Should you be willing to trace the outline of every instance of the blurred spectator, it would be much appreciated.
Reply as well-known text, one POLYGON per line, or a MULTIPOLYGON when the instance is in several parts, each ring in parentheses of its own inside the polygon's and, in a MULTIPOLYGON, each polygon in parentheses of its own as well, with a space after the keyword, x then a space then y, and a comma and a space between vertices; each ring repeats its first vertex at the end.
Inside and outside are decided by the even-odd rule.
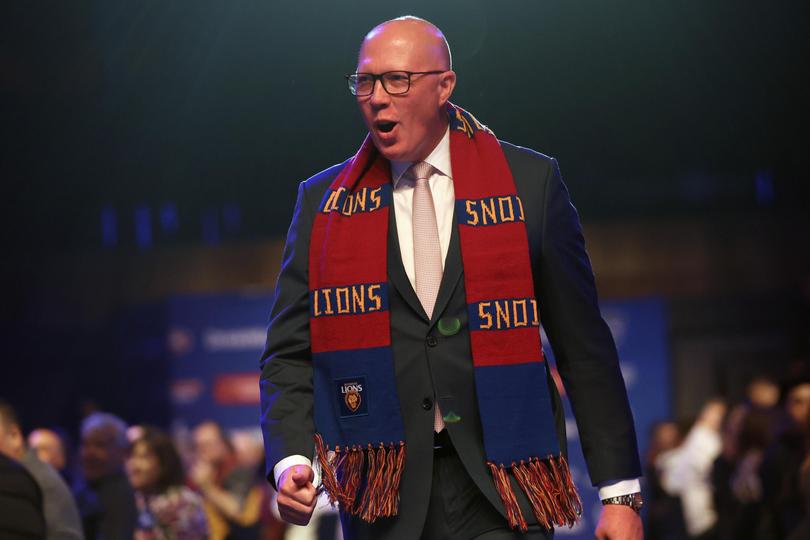
POLYGON ((67 486, 54 468, 38 459, 32 449, 27 448, 16 413, 9 404, 0 401, 0 453, 19 462, 35 480, 41 494, 46 528, 46 539, 79 540, 83 537, 79 515, 76 505, 67 486))
POLYGON ((656 467, 660 476, 662 488, 669 494, 680 498, 687 532, 690 538, 703 539, 712 538, 713 530, 717 520, 717 513, 713 503, 711 479, 712 464, 720 453, 722 445, 720 431, 727 406, 720 400, 711 400, 704 407, 695 423, 680 446, 659 455, 656 461, 656 467))
POLYGON ((800 482, 800 471, 808 451, 808 447, 804 431, 810 415, 810 378, 802 377, 792 381, 786 385, 783 404, 787 417, 787 425, 767 451, 760 469, 765 507, 762 525, 762 538, 766 540, 781 540, 788 537, 804 517, 805 509, 800 482))
POLYGON ((767 412, 760 409, 751 409, 745 417, 740 432, 737 447, 737 453, 736 466, 730 482, 731 489, 736 499, 746 505, 760 502, 762 498, 762 485, 758 473, 766 450, 770 444, 770 417, 767 412))
POLYGON ((259 476, 263 474, 265 456, 264 451, 263 442, 260 431, 254 432, 244 430, 232 433, 231 440, 239 466, 259 470, 259 476))
POLYGON ((763 409, 769 409, 774 407, 778 404, 780 393, 779 387, 775 380, 765 375, 757 375, 749 383, 746 389, 746 395, 748 400, 752 407, 763 409))
POLYGON ((0 538, 7 540, 34 540, 45 539, 46 528, 41 491, 31 474, 19 462, 0 453, 0 538))
POLYGON ((28 438, 28 445, 36 454, 37 458, 41 461, 50 465, 60 473, 64 471, 67 465, 67 458, 64 445, 60 436, 55 432, 48 429, 40 428, 30 432, 28 438))
POLYGON ((133 492, 124 473, 124 460, 129 445, 126 436, 127 426, 121 419, 111 414, 96 412, 87 417, 81 425, 80 470, 82 477, 74 491, 88 540, 132 540, 137 514, 133 492))
POLYGON ((770 444, 772 431, 773 415, 768 409, 741 404, 734 408, 727 419, 724 434, 724 446, 722 454, 715 461, 712 474, 715 506, 719 512, 715 535, 719 540, 741 540, 758 538, 763 504, 763 491, 759 471, 765 451, 770 444))
POLYGON ((260 536, 262 540, 271 540, 285 538, 292 540, 289 535, 284 535, 288 525, 272 512, 271 507, 274 492, 264 477, 265 469, 265 455, 262 436, 259 429, 253 430, 242 430, 232 433, 231 439, 239 466, 255 471, 255 489, 260 489, 262 495, 260 520, 261 524, 261 531, 260 536))
POLYGON ((788 538, 788 540, 807 540, 810 536, 810 456, 803 464, 800 475, 800 482, 804 503, 804 513, 802 518, 788 538))
POLYGON ((179 455, 171 439, 164 433, 153 428, 141 428, 139 437, 133 442, 126 463, 126 468, 129 480, 136 493, 136 499, 139 515, 134 536, 135 540, 196 540, 208 537, 208 528, 202 498, 184 485, 185 477, 179 455))
POLYGON ((211 540, 259 539, 261 514, 264 497, 262 492, 263 486, 257 482, 255 469, 240 466, 233 445, 219 425, 210 420, 199 425, 194 429, 193 436, 195 457, 190 474, 191 481, 202 492, 208 519, 211 540))
POLYGON ((662 487, 659 472, 655 466, 659 456, 664 453, 674 449, 681 443, 682 435, 677 423, 670 421, 662 421, 654 425, 652 429, 645 463, 644 480, 646 484, 645 505, 646 509, 645 536, 646 540, 685 540, 687 536, 683 516, 683 512, 679 496, 667 493, 662 487))
POLYGON ((810 414, 808 414, 805 423, 805 442, 807 451, 799 473, 799 483, 804 505, 804 513, 802 518, 792 532, 788 540, 805 540, 810 538, 810 414))

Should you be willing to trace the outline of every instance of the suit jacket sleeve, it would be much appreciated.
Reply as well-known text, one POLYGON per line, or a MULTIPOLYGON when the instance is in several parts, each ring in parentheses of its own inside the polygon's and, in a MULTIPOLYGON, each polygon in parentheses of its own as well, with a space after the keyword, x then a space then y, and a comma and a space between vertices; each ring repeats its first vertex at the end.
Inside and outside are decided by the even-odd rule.
POLYGON ((579 217, 561 177, 557 161, 551 158, 545 183, 544 220, 538 288, 540 317, 554 352, 558 369, 575 415, 580 439, 592 483, 596 485, 604 482, 641 476, 634 424, 613 338, 599 311, 594 277, 585 248, 579 217))
POLYGON ((265 443, 266 473, 269 481, 275 485, 273 467, 283 458, 293 455, 311 456, 314 448, 313 437, 314 432, 313 411, 314 407, 309 324, 309 298, 308 275, 309 242, 313 216, 307 195, 306 183, 302 182, 299 187, 297 200, 282 257, 282 266, 278 279, 271 311, 265 350, 260 362, 261 426, 265 443))

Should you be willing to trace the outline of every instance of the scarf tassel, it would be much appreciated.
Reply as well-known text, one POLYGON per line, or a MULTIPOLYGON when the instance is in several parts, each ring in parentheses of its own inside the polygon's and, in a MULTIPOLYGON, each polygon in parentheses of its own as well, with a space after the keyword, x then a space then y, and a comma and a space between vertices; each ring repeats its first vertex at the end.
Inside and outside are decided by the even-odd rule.
POLYGON ((338 504, 341 510, 357 516, 370 523, 381 517, 397 516, 399 500, 399 488, 406 456, 405 442, 400 442, 398 446, 392 443, 386 446, 381 442, 377 448, 370 444, 365 449, 361 446, 344 447, 336 446, 331 456, 329 447, 325 444, 320 434, 315 434, 316 457, 321 467, 323 488, 327 491, 331 504, 338 504))
MULTIPOLYGON (((582 503, 571 478, 569 466, 563 456, 556 458, 550 456, 545 460, 533 457, 527 462, 522 460, 518 463, 513 463, 510 469, 522 490, 526 495, 537 521, 547 529, 565 525, 571 528, 582 514, 582 503)), ((504 506, 510 527, 526 532, 528 528, 510 483, 507 468, 488 462, 496 488, 504 506)))

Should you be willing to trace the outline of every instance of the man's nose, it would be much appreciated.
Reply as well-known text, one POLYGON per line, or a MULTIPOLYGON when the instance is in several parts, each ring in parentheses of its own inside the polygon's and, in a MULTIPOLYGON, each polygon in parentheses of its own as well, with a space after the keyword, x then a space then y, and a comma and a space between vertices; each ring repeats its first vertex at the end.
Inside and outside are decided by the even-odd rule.
POLYGON ((381 79, 374 82, 372 93, 370 97, 371 104, 375 106, 381 106, 387 104, 390 100, 390 96, 384 88, 382 80, 381 79))

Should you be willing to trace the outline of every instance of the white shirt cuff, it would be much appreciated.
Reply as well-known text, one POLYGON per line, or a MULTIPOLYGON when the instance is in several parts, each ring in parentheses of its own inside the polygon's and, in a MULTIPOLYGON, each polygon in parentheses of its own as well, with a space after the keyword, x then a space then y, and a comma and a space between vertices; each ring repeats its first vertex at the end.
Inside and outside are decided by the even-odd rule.
MULTIPOLYGON (((278 488, 281 474, 289 467, 297 465, 306 465, 312 467, 312 463, 310 459, 301 455, 291 455, 281 460, 273 467, 273 472, 277 490, 278 488)), ((318 486, 320 481, 320 471, 313 467, 315 475, 313 481, 313 485, 318 486)))
POLYGON ((600 483, 598 491, 600 500, 640 492, 641 488, 639 478, 600 483))

